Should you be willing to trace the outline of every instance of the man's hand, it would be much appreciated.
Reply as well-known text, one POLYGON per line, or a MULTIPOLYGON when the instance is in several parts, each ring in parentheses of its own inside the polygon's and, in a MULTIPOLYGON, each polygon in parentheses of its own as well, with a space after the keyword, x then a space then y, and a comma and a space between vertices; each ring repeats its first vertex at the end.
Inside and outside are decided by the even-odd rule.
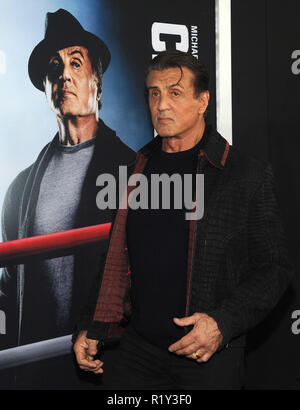
POLYGON ((174 323, 179 326, 187 326, 194 325, 194 328, 190 332, 175 343, 169 346, 169 351, 179 355, 183 355, 188 358, 196 360, 199 363, 208 361, 213 354, 215 353, 222 341, 223 337, 219 329, 215 320, 206 314, 202 313, 195 313, 191 316, 182 318, 174 318, 174 323))
POLYGON ((97 353, 97 347, 98 341, 96 340, 89 339, 86 337, 87 331, 81 331, 78 336, 74 345, 73 349, 75 353, 77 362, 81 369, 87 371, 91 371, 97 374, 103 373, 102 364, 104 363, 99 360, 94 360, 94 357, 97 353))

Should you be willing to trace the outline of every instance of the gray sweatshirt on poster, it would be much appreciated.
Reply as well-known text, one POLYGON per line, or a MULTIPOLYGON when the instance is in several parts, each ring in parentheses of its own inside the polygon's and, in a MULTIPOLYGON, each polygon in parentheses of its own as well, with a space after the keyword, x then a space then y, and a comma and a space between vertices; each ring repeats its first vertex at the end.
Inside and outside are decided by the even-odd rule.
MULTIPOLYGON (((41 183, 33 226, 32 236, 40 235, 74 228, 74 223, 84 180, 95 147, 95 137, 89 140, 74 146, 66 146, 58 143, 54 154, 47 167, 41 183)), ((68 330, 72 301, 72 293, 74 266, 74 254, 50 259, 41 260, 34 263, 33 270, 27 277, 25 281, 26 292, 30 293, 37 286, 31 286, 32 281, 38 282, 41 295, 37 298, 33 294, 25 299, 24 310, 29 313, 26 317, 36 317, 38 322, 34 327, 44 334, 44 338, 51 337, 51 332, 63 334, 68 330), (34 310, 35 314, 28 312, 34 310), (35 302, 38 298, 39 303, 35 302)))

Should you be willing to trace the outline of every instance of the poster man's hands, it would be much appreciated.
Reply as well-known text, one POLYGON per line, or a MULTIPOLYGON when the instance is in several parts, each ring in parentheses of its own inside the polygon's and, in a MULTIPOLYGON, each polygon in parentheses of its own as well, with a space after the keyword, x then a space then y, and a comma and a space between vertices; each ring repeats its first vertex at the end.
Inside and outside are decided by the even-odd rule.
POLYGON ((212 355, 216 352, 222 341, 223 337, 219 329, 215 320, 206 314, 202 313, 195 313, 191 316, 182 318, 174 318, 174 323, 179 326, 187 326, 194 325, 192 330, 178 341, 170 346, 169 347, 169 351, 179 355, 183 355, 188 358, 196 360, 199 363, 208 361, 212 355))

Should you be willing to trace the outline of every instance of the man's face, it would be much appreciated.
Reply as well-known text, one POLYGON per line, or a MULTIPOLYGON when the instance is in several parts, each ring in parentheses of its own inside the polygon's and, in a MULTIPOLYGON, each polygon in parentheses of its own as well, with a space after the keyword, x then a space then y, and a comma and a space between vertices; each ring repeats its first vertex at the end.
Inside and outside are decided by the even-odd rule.
POLYGON ((203 119, 203 115, 207 107, 209 96, 208 90, 195 97, 193 84, 194 76, 193 72, 186 67, 182 67, 183 74, 181 79, 181 72, 179 68, 171 68, 160 71, 154 70, 150 72, 147 79, 147 83, 149 102, 153 125, 157 132, 162 137, 181 137, 179 138, 194 137, 199 133, 199 127, 203 119))
POLYGON ((82 46, 71 46, 58 51, 50 58, 49 63, 48 70, 45 81, 45 91, 48 102, 56 115, 64 117, 86 116, 94 114, 98 111, 98 106, 97 93, 98 89, 97 84, 97 79, 92 70, 91 62, 86 48, 82 46))

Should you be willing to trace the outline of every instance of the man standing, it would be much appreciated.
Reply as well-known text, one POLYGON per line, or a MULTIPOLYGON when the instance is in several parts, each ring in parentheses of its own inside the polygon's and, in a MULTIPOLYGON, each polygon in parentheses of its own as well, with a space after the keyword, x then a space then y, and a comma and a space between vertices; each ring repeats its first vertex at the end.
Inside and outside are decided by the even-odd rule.
MULTIPOLYGON (((118 358, 110 375, 106 381, 108 387, 118 388, 239 389, 243 383, 243 363, 247 332, 264 318, 275 305, 289 282, 292 271, 288 259, 272 184, 272 173, 268 164, 240 153, 207 124, 204 116, 209 102, 208 75, 204 67, 191 55, 177 51, 166 51, 155 57, 148 69, 146 81, 153 124, 159 136, 140 151, 134 173, 146 175, 150 186, 153 175, 166 173, 169 177, 178 173, 183 181, 185 175, 194 175, 193 191, 196 197, 203 194, 196 186, 196 174, 204 174, 204 213, 203 218, 186 221, 186 209, 175 207, 175 200, 168 209, 146 209, 130 209, 120 209, 115 219, 97 303, 89 325, 79 333, 74 348, 81 369, 103 374, 103 362, 95 358, 97 347, 101 349, 112 338, 122 334, 130 316, 130 321, 120 342, 118 358)), ((128 199, 132 191, 132 185, 128 190, 128 199)), ((153 196, 153 190, 149 189, 148 196, 153 196)), ((104 377, 108 365, 104 365, 104 377)))
MULTIPOLYGON (((20 238, 110 222, 112 217, 110 210, 100 211, 96 205, 96 180, 99 174, 110 173, 117 176, 119 166, 134 161, 135 155, 97 115, 101 106, 102 86, 102 77, 110 62, 109 50, 102 40, 84 29, 76 19, 66 10, 60 9, 54 13, 47 13, 45 37, 34 49, 29 60, 29 76, 34 86, 45 93, 47 100, 57 119, 59 131, 52 141, 42 150, 34 164, 20 173, 8 188, 3 209, 3 235, 5 241, 20 238)), ((7 314, 7 348, 53 338, 72 333, 81 306, 87 298, 89 290, 98 272, 101 255, 106 249, 107 241, 100 244, 70 250, 68 255, 51 255, 51 259, 33 259, 24 265, 5 269, 0 279, 1 306, 7 314)), ((72 363, 67 373, 60 364, 60 370, 48 363, 47 376, 39 363, 32 365, 24 383, 30 387, 63 387, 77 387, 80 382, 72 363)))

